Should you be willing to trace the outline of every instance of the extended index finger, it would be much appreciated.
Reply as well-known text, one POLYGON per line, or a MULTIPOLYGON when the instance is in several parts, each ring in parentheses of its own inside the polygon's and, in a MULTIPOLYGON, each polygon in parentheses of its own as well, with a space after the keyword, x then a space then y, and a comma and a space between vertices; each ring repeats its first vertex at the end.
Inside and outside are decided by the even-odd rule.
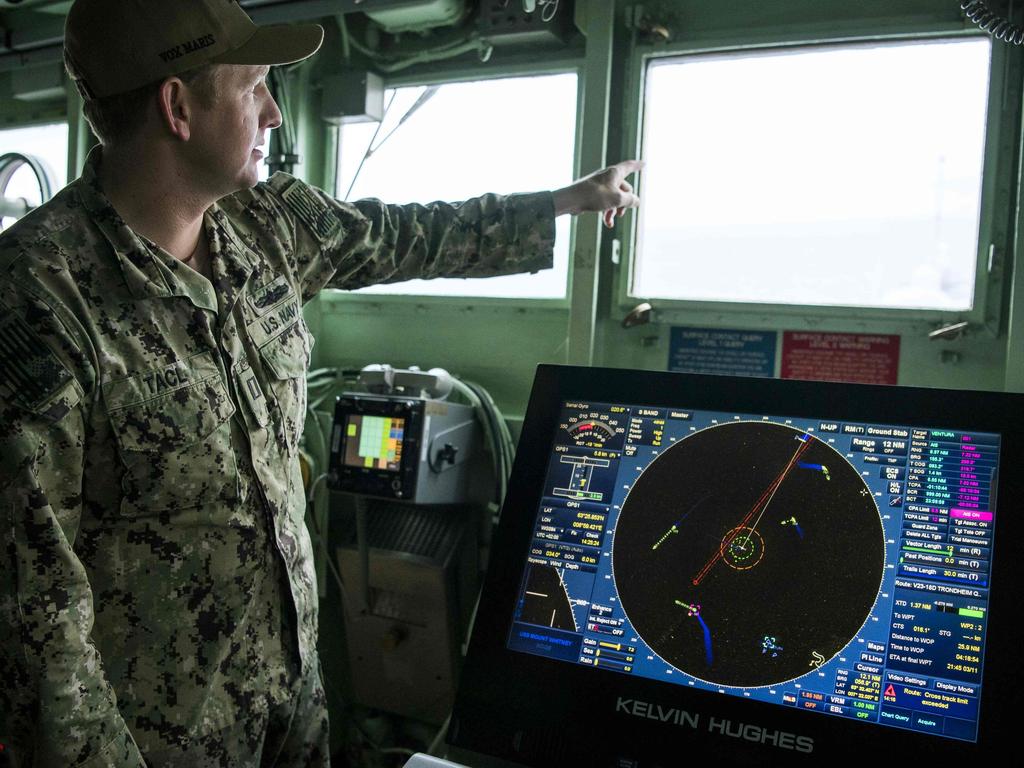
POLYGON ((632 159, 618 162, 612 167, 616 170, 616 175, 621 179, 637 171, 641 170, 644 166, 644 162, 636 159, 632 159))

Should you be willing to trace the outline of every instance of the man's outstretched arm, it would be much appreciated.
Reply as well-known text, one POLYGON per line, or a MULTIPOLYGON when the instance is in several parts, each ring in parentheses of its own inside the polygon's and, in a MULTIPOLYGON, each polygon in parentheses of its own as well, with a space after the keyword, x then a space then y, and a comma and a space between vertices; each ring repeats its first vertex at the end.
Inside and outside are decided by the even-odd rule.
POLYGON ((287 174, 275 174, 268 183, 221 202, 243 218, 243 227, 257 233, 270 252, 277 249, 307 302, 324 287, 348 289, 416 278, 456 277, 481 277, 537 271, 551 266, 554 241, 554 219, 559 215, 602 211, 607 225, 639 201, 626 177, 642 166, 633 160, 611 166, 552 192, 506 195, 485 195, 458 203, 389 205, 374 198, 345 203, 287 174))

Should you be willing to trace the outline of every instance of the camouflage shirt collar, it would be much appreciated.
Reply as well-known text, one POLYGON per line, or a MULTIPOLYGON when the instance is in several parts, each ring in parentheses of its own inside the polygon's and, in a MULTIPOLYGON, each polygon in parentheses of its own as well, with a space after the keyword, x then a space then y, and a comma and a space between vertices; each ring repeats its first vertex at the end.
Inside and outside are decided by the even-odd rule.
POLYGON ((135 298, 165 297, 172 294, 164 273, 160 268, 152 250, 125 222, 100 187, 98 173, 102 155, 100 146, 96 146, 89 153, 81 176, 76 183, 78 193, 83 205, 100 231, 110 244, 115 253, 129 289, 135 298))
MULTIPOLYGON (((116 211, 99 184, 98 173, 102 155, 100 146, 91 149, 77 184, 82 203, 115 252, 129 289, 136 298, 163 297, 190 293, 182 286, 175 290, 176 280, 169 274, 172 270, 163 265, 155 252, 156 246, 135 233, 116 211)), ((207 212, 204 223, 209 239, 214 284, 224 306, 230 306, 259 262, 238 234, 225 213, 215 203, 207 212)))

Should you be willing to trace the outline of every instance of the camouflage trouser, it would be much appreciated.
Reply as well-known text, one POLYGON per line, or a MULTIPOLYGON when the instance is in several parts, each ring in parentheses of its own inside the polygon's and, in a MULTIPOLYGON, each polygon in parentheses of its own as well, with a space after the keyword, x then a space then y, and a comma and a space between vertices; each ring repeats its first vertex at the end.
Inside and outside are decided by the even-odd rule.
POLYGON ((329 768, 330 759, 326 699, 318 666, 305 675, 296 696, 281 704, 271 707, 269 712, 240 718, 234 725, 196 740, 184 748, 147 753, 145 757, 148 768, 329 768))

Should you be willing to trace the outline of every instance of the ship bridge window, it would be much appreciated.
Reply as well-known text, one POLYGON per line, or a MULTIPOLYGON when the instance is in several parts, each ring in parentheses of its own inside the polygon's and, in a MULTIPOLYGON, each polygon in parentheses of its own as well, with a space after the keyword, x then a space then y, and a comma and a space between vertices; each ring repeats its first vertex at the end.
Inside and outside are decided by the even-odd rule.
MULTIPOLYGON (((392 203, 425 203, 437 200, 458 201, 489 192, 511 193, 554 189, 572 182, 577 116, 577 74, 565 73, 389 89, 385 94, 386 115, 381 123, 343 125, 340 137, 337 197, 350 200, 373 197, 392 203)), ((554 269, 532 274, 467 280, 461 279, 416 280, 361 289, 360 293, 561 299, 566 293, 570 229, 568 216, 557 219, 554 269)))
POLYGON ((10 226, 25 210, 37 207, 45 201, 44 195, 49 187, 47 198, 61 189, 67 183, 68 139, 68 127, 65 122, 46 125, 8 129, 0 129, 0 158, 13 153, 30 156, 39 164, 28 163, 8 158, 0 164, 0 231, 10 226), (37 176, 42 172, 48 177, 42 186, 37 176))
POLYGON ((692 301, 956 311, 971 310, 989 248, 987 239, 979 243, 991 49, 987 36, 950 39, 817 46, 649 59, 646 66, 642 143, 645 161, 630 296, 692 301))

